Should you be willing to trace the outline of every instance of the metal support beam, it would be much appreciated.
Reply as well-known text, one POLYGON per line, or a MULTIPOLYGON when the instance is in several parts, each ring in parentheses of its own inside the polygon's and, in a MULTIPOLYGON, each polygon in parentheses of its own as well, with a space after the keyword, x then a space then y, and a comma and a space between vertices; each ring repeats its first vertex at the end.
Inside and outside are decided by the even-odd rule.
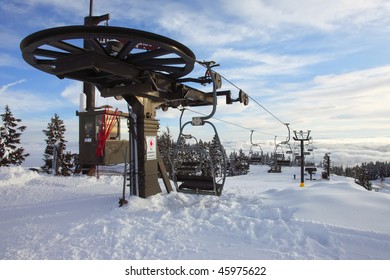
POLYGON ((304 143, 305 141, 309 141, 311 139, 310 135, 311 131, 309 129, 307 133, 305 133, 302 131, 300 131, 297 135, 297 132, 295 130, 294 133, 295 137, 292 138, 296 141, 299 141, 301 146, 300 161, 301 159, 301 176, 300 187, 304 187, 304 166, 305 162, 304 151, 304 143))
POLYGON ((110 82, 120 81, 122 82, 126 80, 137 80, 140 71, 128 65, 127 63, 119 61, 113 57, 99 54, 96 52, 87 52, 80 54, 71 55, 57 60, 54 65, 53 74, 61 78, 69 78, 77 80, 83 80, 100 85, 110 86, 110 82), (85 71, 84 75, 80 75, 80 71, 85 71))
POLYGON ((124 97, 132 108, 134 113, 137 115, 137 140, 139 144, 138 147, 138 164, 139 186, 139 196, 144 198, 162 192, 158 182, 158 177, 159 171, 158 171, 157 148, 157 134, 159 126, 159 122, 155 118, 155 110, 156 104, 149 99, 140 97, 136 97, 132 95, 129 95, 124 97))

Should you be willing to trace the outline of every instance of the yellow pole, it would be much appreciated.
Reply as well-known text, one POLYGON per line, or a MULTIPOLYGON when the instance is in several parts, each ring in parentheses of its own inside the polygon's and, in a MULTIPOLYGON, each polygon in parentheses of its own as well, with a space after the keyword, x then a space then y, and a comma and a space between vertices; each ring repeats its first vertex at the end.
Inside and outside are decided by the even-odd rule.
POLYGON ((304 187, 304 182, 301 182, 300 185, 300 187, 304 187))

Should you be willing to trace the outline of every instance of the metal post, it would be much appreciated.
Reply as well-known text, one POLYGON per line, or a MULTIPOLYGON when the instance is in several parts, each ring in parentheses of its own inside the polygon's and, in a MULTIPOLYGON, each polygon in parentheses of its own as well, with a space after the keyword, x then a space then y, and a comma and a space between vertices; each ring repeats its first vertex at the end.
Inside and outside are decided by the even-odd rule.
POLYGON ((310 134, 311 131, 309 129, 307 133, 305 133, 301 130, 299 133, 299 137, 296 131, 294 131, 295 137, 292 138, 296 141, 299 141, 301 146, 301 176, 300 187, 304 187, 304 147, 304 141, 308 141, 311 139, 310 134))
POLYGON ((329 154, 326 154, 327 168, 328 181, 329 179, 330 181, 330 158, 329 154))
MULTIPOLYGON (((88 111, 94 108, 95 108, 95 102, 96 104, 95 97, 95 86, 92 84, 85 82, 83 82, 83 92, 86 96, 86 106, 85 110, 88 111)), ((84 20, 84 26, 91 25, 91 21, 90 18, 92 18, 93 0, 90 0, 89 15, 90 16, 85 17, 84 20)), ((83 47, 86 49, 90 49, 90 46, 86 40, 84 40, 83 47)))
POLYGON ((90 0, 90 7, 89 12, 89 16, 92 16, 93 4, 93 0, 90 0))
POLYGON ((304 140, 300 140, 301 150, 301 176, 300 187, 304 187, 304 140))
POLYGON ((144 198, 161 192, 158 180, 158 165, 156 149, 157 149, 157 134, 159 123, 155 118, 155 111, 156 105, 150 99, 146 98, 129 95, 124 97, 132 109, 133 114, 136 116, 136 127, 134 133, 136 133, 135 141, 138 148, 134 149, 136 164, 135 163, 136 173, 136 183, 138 190, 136 188, 137 195, 144 198), (148 147, 151 143, 146 140, 151 138, 154 151, 156 153, 149 153, 148 147))
MULTIPOLYGON (((84 82, 83 85, 83 91, 86 96, 86 111, 92 110, 94 109, 96 105, 95 90, 95 85, 90 83, 84 82)), ((108 21, 110 17, 109 14, 107 14, 100 16, 94 16, 92 15, 93 5, 93 0, 90 0, 89 15, 90 16, 85 17, 84 20, 84 25, 87 26, 94 26, 104 21, 108 21)), ((86 40, 84 40, 83 47, 86 49, 91 49, 90 43, 86 40)))

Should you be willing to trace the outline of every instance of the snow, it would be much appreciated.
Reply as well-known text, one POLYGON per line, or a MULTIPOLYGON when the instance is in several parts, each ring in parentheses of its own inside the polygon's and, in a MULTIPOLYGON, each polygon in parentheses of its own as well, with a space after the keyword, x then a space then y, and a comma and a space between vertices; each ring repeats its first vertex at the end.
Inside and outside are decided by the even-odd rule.
POLYGON ((349 178, 332 176, 330 181, 320 180, 306 181, 304 189, 299 187, 299 168, 283 168, 281 174, 269 174, 265 166, 252 166, 249 175, 228 178, 221 197, 189 195, 175 192, 168 194, 164 192, 148 198, 130 197, 128 205, 118 208, 118 200, 122 191, 122 176, 102 175, 98 178, 83 176, 60 177, 32 172, 21 167, 0 167, 0 259, 23 260, 69 259, 74 260, 116 260, 120 259, 145 260, 165 259, 170 260, 206 260, 247 259, 286 260, 390 259, 390 193, 386 191, 370 192, 357 185, 349 178), (293 179, 295 173, 298 179, 293 179))

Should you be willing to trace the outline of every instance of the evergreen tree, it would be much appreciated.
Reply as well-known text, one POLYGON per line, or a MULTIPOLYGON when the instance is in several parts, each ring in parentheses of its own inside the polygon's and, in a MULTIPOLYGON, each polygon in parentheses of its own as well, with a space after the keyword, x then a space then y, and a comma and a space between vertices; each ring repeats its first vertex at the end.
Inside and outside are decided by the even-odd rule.
POLYGON ((237 176, 238 174, 236 163, 238 157, 237 152, 234 151, 230 153, 228 161, 227 176, 237 176))
POLYGON ((369 180, 369 173, 366 164, 362 163, 361 166, 357 166, 355 174, 355 182, 370 191, 372 190, 372 185, 370 181, 369 180))
POLYGON ((71 174, 71 169, 73 166, 71 153, 66 152, 66 142, 64 136, 66 129, 63 120, 62 121, 56 113, 51 119, 50 123, 48 123, 47 129, 42 132, 47 136, 45 141, 47 145, 45 149, 43 157, 44 163, 42 168, 46 173, 51 174, 53 169, 53 161, 55 153, 58 155, 58 160, 56 160, 56 166, 54 166, 57 175, 68 176, 71 174))
POLYGON ((0 128, 0 166, 20 165, 26 158, 30 154, 26 153, 24 155, 24 147, 18 147, 22 133, 26 128, 26 126, 18 126, 22 119, 16 119, 13 115, 8 105, 6 105, 4 114, 1 114, 3 124, 0 128))
POLYGON ((196 161, 201 163, 201 169, 202 175, 207 176, 213 176, 213 174, 216 174, 216 161, 212 159, 215 158, 212 151, 210 149, 210 143, 208 142, 204 142, 201 138, 198 143, 194 146, 197 148, 193 149, 193 150, 198 152, 195 154, 189 155, 196 161))
POLYGON ((245 154, 241 148, 238 153, 234 151, 229 155, 227 173, 228 176, 233 176, 246 175, 249 171, 249 157, 245 155, 245 154))
POLYGON ((238 159, 238 163, 237 161, 239 171, 239 175, 246 175, 249 171, 249 160, 248 155, 247 157, 241 148, 239 151, 238 159))
POLYGON ((212 141, 209 145, 210 152, 211 156, 211 160, 214 167, 214 173, 218 176, 222 176, 223 172, 225 172, 223 164, 224 162, 224 150, 221 143, 220 142, 216 135, 215 134, 212 140, 212 141))
POLYGON ((171 159, 173 155, 174 143, 169 127, 166 127, 166 131, 165 131, 160 135, 158 137, 158 146, 160 154, 166 169, 169 174, 173 173, 172 172, 172 166, 171 159))
POLYGON ((330 179, 330 158, 329 154, 325 154, 323 158, 323 161, 320 167, 323 167, 322 178, 325 179, 330 179))

